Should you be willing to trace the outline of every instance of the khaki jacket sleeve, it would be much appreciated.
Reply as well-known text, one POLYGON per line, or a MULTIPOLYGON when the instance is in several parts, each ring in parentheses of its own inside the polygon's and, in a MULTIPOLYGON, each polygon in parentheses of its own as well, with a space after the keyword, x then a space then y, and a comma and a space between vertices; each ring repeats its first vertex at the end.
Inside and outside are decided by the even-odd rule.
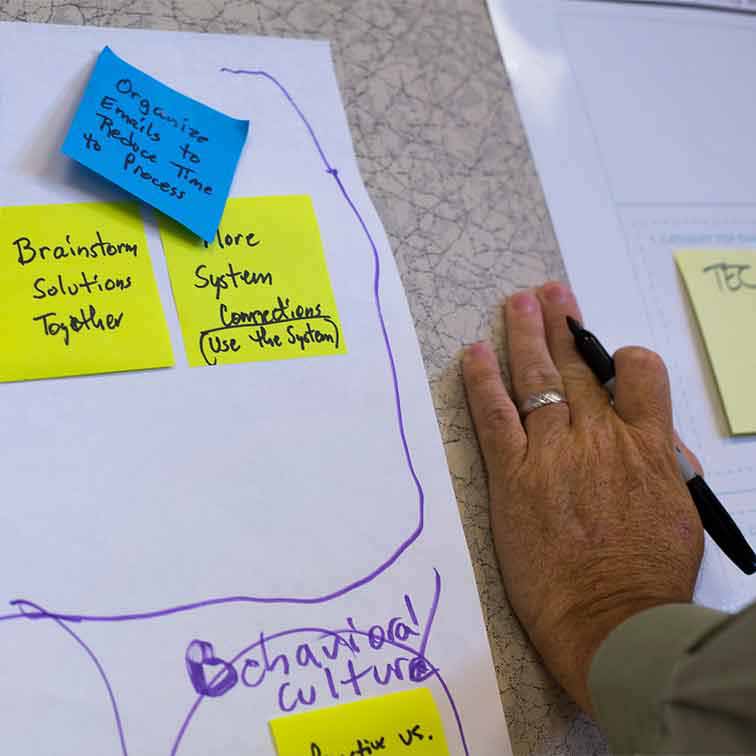
POLYGON ((607 735, 613 754, 756 753, 756 603, 737 614, 731 615, 689 604, 671 604, 649 609, 632 617, 613 630, 600 647, 591 665, 589 686, 596 719, 607 735))

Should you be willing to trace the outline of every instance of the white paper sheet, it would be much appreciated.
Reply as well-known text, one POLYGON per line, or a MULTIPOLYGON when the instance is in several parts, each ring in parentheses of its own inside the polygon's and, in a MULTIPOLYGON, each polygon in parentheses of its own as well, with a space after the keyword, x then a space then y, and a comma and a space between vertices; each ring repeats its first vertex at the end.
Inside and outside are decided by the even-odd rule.
POLYGON ((0 466, 4 495, 0 515, 0 598, 7 604, 1 622, 0 705, 4 754, 183 754, 273 754, 267 721, 303 699, 318 707, 422 683, 431 688, 441 711, 453 754, 503 754, 510 749, 475 585, 409 310, 385 235, 360 179, 326 42, 0 23, 0 206, 124 199, 116 188, 63 157, 59 148, 96 56, 104 45, 172 87, 253 125, 231 196, 308 193, 313 199, 349 354, 339 356, 208 368, 188 368, 156 224, 146 209, 148 241, 178 364, 172 369, 0 385, 0 425, 6 434, 0 466), (198 696, 187 671, 185 656, 205 660, 206 677, 237 682, 222 696, 198 696))
MULTIPOLYGON (((756 247, 756 156, 751 125, 756 119, 751 77, 756 67, 756 20, 746 15, 574 0, 489 0, 489 7, 532 148, 568 272, 590 328, 613 348, 636 342, 660 351, 670 370, 677 429, 702 461, 708 478, 752 543, 756 543, 756 437, 730 438, 700 337, 672 256, 679 247, 756 247)), ((756 597, 756 580, 739 572, 708 539, 696 596, 703 604, 733 610, 756 597)))
POLYGON ((756 0, 590 0, 591 2, 612 3, 628 5, 638 4, 639 5, 649 5, 659 7, 673 7, 733 11, 747 13, 756 13, 756 0))

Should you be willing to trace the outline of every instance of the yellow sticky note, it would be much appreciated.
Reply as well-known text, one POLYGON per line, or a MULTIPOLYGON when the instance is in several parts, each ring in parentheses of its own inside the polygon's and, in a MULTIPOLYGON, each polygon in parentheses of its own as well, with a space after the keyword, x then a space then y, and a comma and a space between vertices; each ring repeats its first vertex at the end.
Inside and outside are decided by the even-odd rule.
POLYGON ((339 354, 346 351, 315 214, 310 196, 296 195, 229 199, 214 242, 207 244, 166 217, 160 218, 160 227, 188 361, 191 366, 216 365, 339 354))
POLYGON ((675 256, 699 325, 732 434, 756 434, 756 351, 744 340, 756 331, 756 250, 708 249, 679 250, 675 256))
POLYGON ((405 691, 312 711, 282 717, 269 721, 278 756, 371 756, 379 754, 389 756, 449 756, 441 719, 430 690, 425 687, 405 691))
POLYGON ((0 382, 162 367, 173 365, 172 348, 137 205, 133 203, 88 203, 0 208, 0 331, 3 337, 0 352, 0 382))

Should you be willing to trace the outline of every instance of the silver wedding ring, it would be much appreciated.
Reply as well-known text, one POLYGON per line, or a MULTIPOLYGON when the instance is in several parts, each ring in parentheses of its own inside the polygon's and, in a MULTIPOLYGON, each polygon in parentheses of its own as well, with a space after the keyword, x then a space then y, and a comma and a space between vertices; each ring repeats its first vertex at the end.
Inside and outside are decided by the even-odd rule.
POLYGON ((549 390, 532 395, 525 400, 521 405, 519 409, 520 415, 523 419, 532 412, 543 407, 555 404, 567 404, 567 399, 561 392, 554 390, 549 390))

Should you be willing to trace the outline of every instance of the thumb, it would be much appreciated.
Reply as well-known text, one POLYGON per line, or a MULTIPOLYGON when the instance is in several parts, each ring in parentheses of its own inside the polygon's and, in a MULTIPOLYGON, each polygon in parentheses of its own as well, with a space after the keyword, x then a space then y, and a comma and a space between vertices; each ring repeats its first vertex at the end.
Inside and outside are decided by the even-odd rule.
POLYGON ((614 354, 615 370, 615 386, 614 409, 623 420, 633 426, 652 427, 671 435, 673 431, 672 410, 668 375, 664 362, 658 354, 641 347, 624 347, 614 354))

